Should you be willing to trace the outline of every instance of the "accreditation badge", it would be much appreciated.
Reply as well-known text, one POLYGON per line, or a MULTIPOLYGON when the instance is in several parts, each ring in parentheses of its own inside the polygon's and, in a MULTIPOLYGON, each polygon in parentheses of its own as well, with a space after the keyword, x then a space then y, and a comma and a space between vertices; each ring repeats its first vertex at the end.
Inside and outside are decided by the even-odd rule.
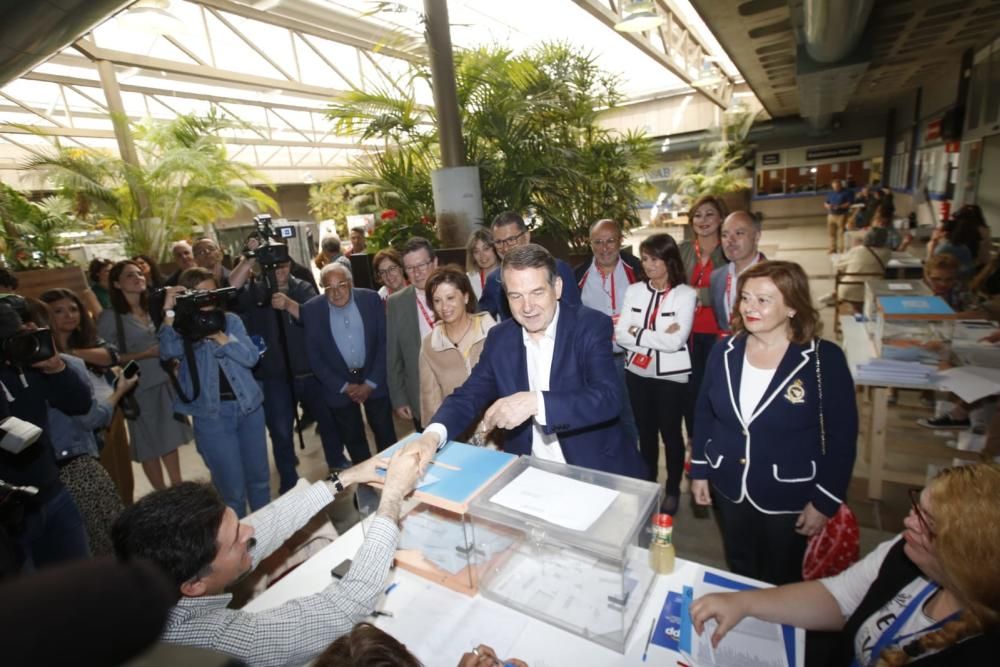
POLYGON ((652 357, 651 356, 639 353, 635 353, 630 362, 633 365, 641 369, 646 369, 652 361, 652 357))

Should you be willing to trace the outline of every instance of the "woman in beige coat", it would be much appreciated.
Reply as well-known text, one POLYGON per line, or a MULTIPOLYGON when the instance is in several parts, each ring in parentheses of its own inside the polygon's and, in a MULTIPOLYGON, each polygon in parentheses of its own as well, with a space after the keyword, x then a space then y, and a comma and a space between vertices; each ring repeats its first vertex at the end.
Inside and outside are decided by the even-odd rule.
MULTIPOLYGON (((419 359, 421 398, 421 412, 428 422, 446 397, 465 382, 479 359, 488 331, 496 323, 488 313, 476 313, 477 301, 467 274, 458 267, 450 265, 436 269, 426 282, 427 300, 436 317, 434 328, 422 341, 419 359)), ((467 441, 468 437, 478 433, 478 429, 471 429, 454 440, 467 441)))

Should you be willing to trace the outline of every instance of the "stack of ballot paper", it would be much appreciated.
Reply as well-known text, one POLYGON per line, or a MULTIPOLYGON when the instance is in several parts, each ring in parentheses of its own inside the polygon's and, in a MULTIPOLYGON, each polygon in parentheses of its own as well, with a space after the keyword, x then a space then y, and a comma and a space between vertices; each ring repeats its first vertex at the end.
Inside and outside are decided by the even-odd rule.
POLYGON ((893 360, 889 359, 873 358, 867 364, 858 364, 856 380, 872 384, 882 383, 896 385, 923 385, 932 384, 936 381, 938 372, 935 366, 917 362, 893 360))

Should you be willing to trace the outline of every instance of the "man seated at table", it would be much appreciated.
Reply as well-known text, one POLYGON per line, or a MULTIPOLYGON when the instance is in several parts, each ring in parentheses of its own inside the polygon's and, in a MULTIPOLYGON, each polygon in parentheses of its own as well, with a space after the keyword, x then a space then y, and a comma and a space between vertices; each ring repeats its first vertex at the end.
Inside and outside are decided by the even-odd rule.
POLYGON ((529 244, 506 251, 499 269, 512 316, 491 329, 480 357, 469 378, 445 400, 422 435, 407 445, 407 451, 416 451, 425 467, 440 444, 446 443, 449 434, 461 434, 486 411, 482 422, 485 433, 497 427, 507 430, 503 448, 508 452, 645 479, 645 468, 634 441, 629 442, 619 418, 621 408, 620 387, 610 344, 612 328, 610 317, 592 309, 559 301, 564 284, 558 273, 555 258, 540 245, 529 244))
POLYGON ((189 482, 150 494, 122 512, 111 530, 115 548, 119 558, 144 558, 153 561, 167 573, 176 587, 177 604, 170 611, 161 641, 211 649, 239 659, 254 667, 305 663, 316 657, 332 642, 370 614, 383 588, 399 537, 398 522, 403 498, 413 490, 418 474, 416 457, 403 453, 390 460, 378 509, 347 575, 315 594, 295 599, 257 614, 228 608, 233 596, 227 592, 348 486, 380 480, 376 472, 377 457, 311 485, 303 483, 240 522, 210 484, 189 482))

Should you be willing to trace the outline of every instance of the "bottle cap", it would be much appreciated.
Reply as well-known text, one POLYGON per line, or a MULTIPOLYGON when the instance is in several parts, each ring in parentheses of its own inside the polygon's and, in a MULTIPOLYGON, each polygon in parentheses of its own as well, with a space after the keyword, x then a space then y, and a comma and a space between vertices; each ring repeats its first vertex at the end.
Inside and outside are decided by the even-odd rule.
POLYGON ((672 527, 672 519, 671 515, 664 513, 660 513, 655 516, 654 520, 655 526, 667 528, 672 527))

